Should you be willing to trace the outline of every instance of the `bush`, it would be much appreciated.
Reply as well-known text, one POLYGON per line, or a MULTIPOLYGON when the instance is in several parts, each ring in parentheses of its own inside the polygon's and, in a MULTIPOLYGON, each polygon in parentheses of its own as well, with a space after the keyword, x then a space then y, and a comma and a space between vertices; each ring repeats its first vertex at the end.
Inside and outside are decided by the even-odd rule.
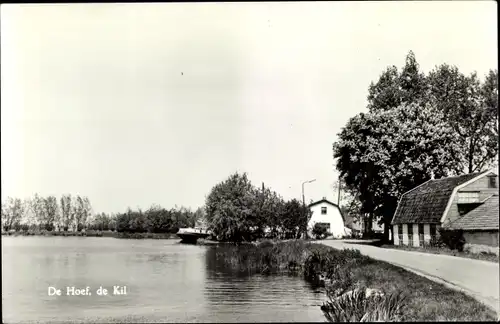
POLYGON ((372 296, 367 293, 366 289, 357 289, 337 297, 329 295, 329 301, 325 302, 321 308, 326 318, 330 322, 353 322, 404 321, 403 312, 406 303, 406 298, 403 294, 399 293, 384 294, 372 296))
POLYGON ((313 236, 317 239, 323 239, 327 237, 329 233, 328 232, 328 228, 322 224, 316 223, 313 228, 312 231, 313 236))
POLYGON ((463 251, 465 243, 465 240, 463 236, 463 231, 461 230, 449 230, 441 228, 439 230, 440 235, 439 242, 438 244, 442 244, 446 245, 449 249, 453 250, 457 250, 461 252, 463 251))

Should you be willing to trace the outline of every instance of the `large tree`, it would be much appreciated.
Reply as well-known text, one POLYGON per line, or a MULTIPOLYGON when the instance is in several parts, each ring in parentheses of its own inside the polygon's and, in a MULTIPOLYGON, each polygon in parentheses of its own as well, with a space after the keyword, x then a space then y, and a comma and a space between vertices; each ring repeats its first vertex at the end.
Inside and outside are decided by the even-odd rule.
POLYGON ((410 51, 406 57, 405 64, 400 73, 396 66, 390 66, 379 76, 379 80, 375 83, 371 83, 368 90, 368 108, 370 112, 382 111, 396 108, 402 104, 419 103, 425 100, 428 89, 425 75, 419 69, 419 65, 416 60, 414 52, 410 51))
POLYGON ((429 105, 408 104, 392 109, 369 114, 360 114, 350 119, 339 135, 339 140, 333 145, 334 157, 337 161, 336 167, 340 172, 348 189, 352 191, 358 191, 361 204, 361 213, 367 213, 374 217, 382 217, 385 228, 386 239, 389 234, 389 225, 401 194, 414 187, 430 179, 432 175, 439 177, 459 173, 461 167, 456 158, 460 150, 455 139, 455 134, 446 121, 442 112, 429 105))
POLYGON ((258 223, 257 218, 258 216, 253 213, 255 200, 255 189, 249 180, 246 173, 241 174, 235 173, 226 180, 214 186, 206 199, 206 214, 208 227, 220 240, 238 242, 251 239, 250 234, 258 223))
POLYGON ((284 201, 282 197, 274 191, 267 187, 265 187, 263 183, 262 188, 254 189, 255 202, 254 206, 255 235, 260 237, 266 235, 265 232, 267 232, 267 235, 276 238, 283 229, 282 216, 284 205, 284 201))
POLYGON ((430 102, 447 116, 447 120, 453 129, 462 148, 459 158, 464 171, 470 173, 484 170, 493 163, 498 153, 498 90, 497 71, 490 71, 483 84, 478 78, 476 72, 466 76, 459 71, 457 67, 444 64, 430 72, 428 78, 430 102))

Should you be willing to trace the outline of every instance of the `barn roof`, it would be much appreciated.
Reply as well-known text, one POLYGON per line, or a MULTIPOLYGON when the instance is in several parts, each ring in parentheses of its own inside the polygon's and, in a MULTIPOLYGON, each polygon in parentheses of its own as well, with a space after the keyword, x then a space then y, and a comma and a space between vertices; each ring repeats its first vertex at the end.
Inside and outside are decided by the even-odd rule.
POLYGON ((460 176, 450 177, 434 180, 430 180, 403 194, 399 203, 392 221, 392 224, 424 223, 429 224, 439 224, 455 188, 460 185, 481 175, 483 173, 472 173, 460 176))
POLYGON ((344 215, 342 211, 338 205, 334 203, 331 202, 324 197, 322 199, 312 203, 308 205, 309 208, 316 205, 323 203, 326 203, 331 205, 337 208, 338 208, 345 225, 346 220, 344 215))
POLYGON ((324 198, 320 200, 312 203, 307 206, 309 207, 313 207, 311 206, 317 205, 323 203, 327 203, 336 207, 340 207, 338 205, 331 202, 325 198, 324 198))
POLYGON ((485 202, 462 217, 461 217, 447 225, 445 227, 452 229, 473 230, 499 230, 499 199, 498 195, 491 195, 485 202))

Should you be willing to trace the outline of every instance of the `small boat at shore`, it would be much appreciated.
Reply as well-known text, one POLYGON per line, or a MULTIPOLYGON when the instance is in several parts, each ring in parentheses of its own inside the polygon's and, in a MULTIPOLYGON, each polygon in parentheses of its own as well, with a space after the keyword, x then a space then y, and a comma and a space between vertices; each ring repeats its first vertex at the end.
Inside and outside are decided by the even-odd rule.
POLYGON ((211 235, 209 234, 207 230, 206 230, 202 228, 180 228, 176 235, 180 237, 182 243, 186 243, 195 244, 199 238, 203 238, 204 239, 211 235))

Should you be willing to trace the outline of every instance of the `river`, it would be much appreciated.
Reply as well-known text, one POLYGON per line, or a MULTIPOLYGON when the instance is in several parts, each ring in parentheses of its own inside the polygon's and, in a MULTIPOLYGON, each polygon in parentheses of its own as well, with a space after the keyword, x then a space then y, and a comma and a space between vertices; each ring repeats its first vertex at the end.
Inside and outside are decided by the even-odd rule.
POLYGON ((9 323, 128 322, 325 322, 320 306, 325 299, 324 292, 315 290, 301 278, 288 276, 242 275, 223 268, 215 259, 215 247, 179 244, 177 240, 133 240, 109 238, 79 237, 10 237, 2 236, 2 280, 3 322, 9 323), (67 295, 67 287, 88 288, 91 295, 67 295), (50 286, 61 290, 61 296, 47 294, 50 286), (97 290, 101 287, 108 290, 108 295, 98 295, 97 290), (114 286, 119 286, 116 292, 122 292, 126 285, 126 294, 114 294, 114 286))

